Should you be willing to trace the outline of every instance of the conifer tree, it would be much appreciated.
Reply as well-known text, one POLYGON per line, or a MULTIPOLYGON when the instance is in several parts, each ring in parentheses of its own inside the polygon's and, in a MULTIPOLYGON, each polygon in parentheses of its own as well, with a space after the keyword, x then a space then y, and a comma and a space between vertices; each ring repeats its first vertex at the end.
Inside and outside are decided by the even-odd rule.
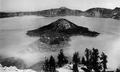
POLYGON ((79 72, 78 68, 78 64, 74 63, 76 64, 73 64, 73 72, 79 72))
POLYGON ((85 53, 86 60, 86 64, 88 64, 89 65, 91 57, 92 51, 90 49, 86 48, 85 53))
POLYGON ((85 59, 86 58, 82 57, 81 63, 85 65, 85 59))
POLYGON ((98 49, 93 48, 92 51, 91 62, 92 60, 91 64, 92 62, 92 67, 95 71, 96 72, 100 72, 101 68, 101 65, 99 61, 98 62, 99 58, 99 53, 98 49))
POLYGON ((85 52, 85 56, 86 60, 85 64, 90 72, 92 69, 96 72, 100 72, 101 68, 101 63, 99 61, 99 53, 98 49, 93 48, 92 50, 86 48, 85 52))
POLYGON ((116 72, 120 72, 120 69, 116 69, 116 72))
POLYGON ((86 58, 85 64, 87 67, 90 72, 92 69, 92 60, 91 55, 92 57, 92 51, 90 49, 86 48, 85 53, 85 60, 86 58))
POLYGON ((53 56, 51 56, 49 62, 49 71, 51 72, 55 72, 56 70, 56 64, 55 60, 53 56))
POLYGON ((62 49, 61 49, 59 54, 58 55, 58 62, 57 63, 59 67, 61 67, 66 64, 68 63, 67 57, 65 56, 62 49))
POLYGON ((56 72, 56 65, 55 60, 53 56, 51 56, 50 59, 45 59, 45 61, 43 67, 44 72, 56 72))
POLYGON ((103 68, 103 72, 106 72, 107 66, 107 55, 104 55, 106 54, 102 52, 100 60, 101 59, 103 61, 101 61, 103 68))
POLYGON ((43 70, 46 72, 50 71, 49 70, 49 60, 47 59, 46 58, 43 66, 43 70))
POLYGON ((73 55, 73 63, 79 64, 80 63, 80 59, 78 51, 77 53, 76 51, 73 55))

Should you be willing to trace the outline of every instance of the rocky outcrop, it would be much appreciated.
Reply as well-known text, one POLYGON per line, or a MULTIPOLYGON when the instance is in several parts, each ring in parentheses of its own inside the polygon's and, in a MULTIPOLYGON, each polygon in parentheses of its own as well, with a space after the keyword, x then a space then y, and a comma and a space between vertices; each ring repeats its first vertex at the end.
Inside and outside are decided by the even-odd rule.
POLYGON ((91 17, 105 18, 111 18, 119 20, 120 18, 120 8, 116 7, 116 8, 112 10, 113 9, 100 8, 93 8, 89 9, 84 12, 84 16, 91 17))
POLYGON ((11 57, 7 58, 4 58, 0 60, 0 64, 4 67, 7 66, 5 67, 15 66, 19 69, 23 69, 27 67, 26 66, 24 62, 23 61, 23 60, 17 58, 11 57))
POLYGON ((7 67, 3 67, 0 63, 0 72, 38 72, 31 69, 19 69, 14 66, 7 67))
POLYGON ((112 16, 113 14, 112 18, 114 19, 116 19, 120 20, 120 8, 116 7, 113 11, 112 9, 112 16))
POLYGON ((41 41, 48 44, 60 44, 62 42, 70 40, 69 39, 69 37, 79 35, 87 36, 91 37, 95 37, 99 35, 100 34, 94 31, 91 31, 87 28, 80 26, 78 26, 71 22, 67 20, 62 18, 63 19, 58 19, 57 21, 53 22, 52 23, 47 25, 34 30, 31 30, 27 32, 27 35, 32 36, 36 36, 40 37, 40 41, 41 41))
POLYGON ((101 8, 93 8, 89 9, 84 12, 84 16, 90 17, 94 17, 105 18, 111 18, 112 16, 112 10, 111 9, 101 8))
POLYGON ((41 71, 43 67, 42 65, 44 64, 44 61, 41 61, 35 64, 28 68, 34 70, 38 72, 43 72, 41 71))

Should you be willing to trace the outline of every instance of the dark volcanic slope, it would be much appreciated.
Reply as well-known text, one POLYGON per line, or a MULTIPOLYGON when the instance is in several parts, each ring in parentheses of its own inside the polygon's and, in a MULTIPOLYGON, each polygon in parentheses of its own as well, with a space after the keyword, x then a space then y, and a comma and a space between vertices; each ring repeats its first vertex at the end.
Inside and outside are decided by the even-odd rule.
POLYGON ((94 31, 89 31, 88 28, 82 27, 83 26, 78 26, 71 22, 65 19, 61 18, 61 19, 56 20, 58 21, 52 22, 52 23, 37 29, 28 31, 27 34, 27 35, 32 36, 36 36, 40 37, 40 40, 45 43, 52 44, 59 44, 60 42, 69 40, 69 37, 79 35, 87 36, 91 37, 95 37, 100 34, 94 31))

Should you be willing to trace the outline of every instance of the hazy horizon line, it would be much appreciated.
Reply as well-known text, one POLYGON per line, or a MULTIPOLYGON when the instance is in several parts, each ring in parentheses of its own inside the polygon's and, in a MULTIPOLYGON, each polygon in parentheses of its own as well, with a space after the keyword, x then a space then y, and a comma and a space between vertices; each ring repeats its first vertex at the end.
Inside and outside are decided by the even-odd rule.
POLYGON ((118 8, 116 7, 120 8, 120 7, 117 6, 113 8, 101 7, 95 6, 97 7, 91 7, 83 10, 83 9, 76 8, 72 8, 64 6, 59 6, 61 7, 55 7, 43 9, 39 10, 41 9, 33 10, 18 10, 20 11, 16 10, 17 11, 13 10, 0 10, 0 12, 31 12, 40 11, 44 10, 53 9, 64 7, 69 9, 78 10, 85 11, 92 8, 100 8, 113 9, 118 8))

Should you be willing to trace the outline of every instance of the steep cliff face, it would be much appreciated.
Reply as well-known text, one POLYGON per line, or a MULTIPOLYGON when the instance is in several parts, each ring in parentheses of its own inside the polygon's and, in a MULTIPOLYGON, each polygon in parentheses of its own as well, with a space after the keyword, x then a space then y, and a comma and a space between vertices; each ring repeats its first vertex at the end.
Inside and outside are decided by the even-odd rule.
POLYGON ((49 17, 62 16, 72 15, 79 16, 81 15, 82 11, 78 10, 73 10, 65 7, 61 7, 61 8, 50 9, 41 11, 40 13, 42 16, 49 17))
POLYGON ((88 17, 93 17, 106 18, 111 18, 112 16, 112 10, 111 9, 101 8, 92 8, 90 9, 89 9, 84 12, 85 14, 84 15, 88 17))
POLYGON ((112 16, 113 14, 112 18, 114 19, 116 19, 120 20, 120 8, 116 7, 116 8, 112 10, 112 16))
POLYGON ((113 14, 120 13, 120 8, 118 7, 116 7, 116 8, 112 10, 112 12, 113 14))
POLYGON ((58 21, 52 22, 52 23, 47 25, 34 30, 31 30, 27 32, 27 35, 32 36, 36 36, 40 37, 40 41, 41 41, 48 44, 60 44, 62 42, 70 40, 69 39, 69 37, 79 35, 87 36, 91 37, 95 37, 99 35, 100 34, 94 31, 91 31, 87 28, 80 26, 78 26, 71 22, 65 19, 61 18, 61 19, 56 20, 58 21))

